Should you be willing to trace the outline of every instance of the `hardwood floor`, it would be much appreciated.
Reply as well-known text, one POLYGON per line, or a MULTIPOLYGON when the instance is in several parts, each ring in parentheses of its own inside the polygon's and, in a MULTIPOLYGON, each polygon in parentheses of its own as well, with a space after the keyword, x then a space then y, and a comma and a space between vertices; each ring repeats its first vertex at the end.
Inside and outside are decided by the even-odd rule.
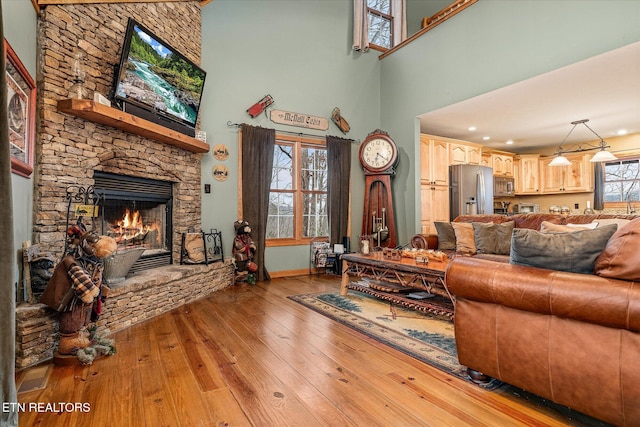
POLYGON ((19 403, 86 403, 84 412, 20 412, 19 426, 221 426, 348 425, 371 426, 498 426, 530 426, 575 425, 580 422, 501 389, 491 392, 442 372, 287 299, 287 295, 339 290, 339 278, 335 276, 303 276, 277 279, 253 287, 239 284, 115 334, 117 355, 100 359, 90 366, 54 367, 46 389, 19 394, 19 403))

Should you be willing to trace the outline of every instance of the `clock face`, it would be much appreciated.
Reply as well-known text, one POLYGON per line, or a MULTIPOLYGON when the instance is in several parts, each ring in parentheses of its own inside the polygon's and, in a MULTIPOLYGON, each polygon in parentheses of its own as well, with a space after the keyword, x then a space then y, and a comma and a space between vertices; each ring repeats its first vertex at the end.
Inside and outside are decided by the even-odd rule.
POLYGON ((397 157, 397 154, 395 146, 390 139, 381 137, 374 137, 368 140, 365 140, 361 149, 361 158, 363 166, 367 169, 374 171, 382 171, 387 169, 393 165, 397 157))

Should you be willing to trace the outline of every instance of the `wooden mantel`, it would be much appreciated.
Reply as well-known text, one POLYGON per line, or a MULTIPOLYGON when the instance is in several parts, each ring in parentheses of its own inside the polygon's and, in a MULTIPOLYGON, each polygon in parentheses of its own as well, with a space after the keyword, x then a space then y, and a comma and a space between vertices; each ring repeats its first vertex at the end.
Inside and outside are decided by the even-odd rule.
POLYGON ((144 137, 169 144, 196 153, 206 153, 210 151, 210 147, 207 143, 141 118, 111 107, 90 100, 76 99, 64 99, 58 101, 57 106, 58 111, 76 116, 91 121, 114 127, 121 130, 144 137))
MULTIPOLYGON (((145 3, 173 1, 179 2, 180 1, 193 1, 191 0, 31 0, 33 5, 37 12, 39 12, 40 8, 44 7, 48 5, 59 4, 78 4, 101 3, 145 3)), ((209 3, 214 0, 200 0, 201 6, 203 6, 209 3)))

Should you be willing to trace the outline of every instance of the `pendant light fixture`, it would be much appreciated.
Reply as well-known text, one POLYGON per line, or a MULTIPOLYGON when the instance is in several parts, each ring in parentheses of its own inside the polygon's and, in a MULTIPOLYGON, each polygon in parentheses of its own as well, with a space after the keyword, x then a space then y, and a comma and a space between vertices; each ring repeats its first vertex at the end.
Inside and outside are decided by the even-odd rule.
POLYGON ((547 166, 568 166, 572 163, 563 155, 567 153, 575 153, 596 150, 600 150, 589 160, 592 162, 604 162, 618 160, 611 152, 607 151, 609 147, 600 135, 587 125, 588 119, 584 119, 571 122, 573 126, 569 132, 565 137, 556 152, 556 157, 547 166), (563 145, 574 130, 580 123, 588 129, 601 140, 597 145, 586 143, 572 145, 563 149, 563 145))

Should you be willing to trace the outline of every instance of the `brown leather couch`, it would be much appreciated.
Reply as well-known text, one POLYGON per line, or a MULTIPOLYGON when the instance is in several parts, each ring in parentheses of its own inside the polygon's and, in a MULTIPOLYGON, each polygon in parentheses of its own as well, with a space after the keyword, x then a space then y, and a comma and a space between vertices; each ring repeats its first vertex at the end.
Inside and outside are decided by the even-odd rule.
MULTIPOLYGON (((516 265, 473 257, 458 256, 452 260, 446 274, 446 285, 455 298, 455 336, 459 361, 471 370, 493 377, 612 424, 627 426, 640 426, 640 302, 640 282, 516 265)), ((531 214, 522 218, 504 217, 516 220, 516 227, 539 228, 540 223, 550 217, 556 223, 566 222, 568 218, 556 215, 531 214)), ((571 222, 586 223, 603 216, 582 215, 570 217, 571 222)), ((494 215, 484 215, 484 220, 502 221, 494 215)), ((482 218, 475 216, 469 219, 476 221, 482 218)))

